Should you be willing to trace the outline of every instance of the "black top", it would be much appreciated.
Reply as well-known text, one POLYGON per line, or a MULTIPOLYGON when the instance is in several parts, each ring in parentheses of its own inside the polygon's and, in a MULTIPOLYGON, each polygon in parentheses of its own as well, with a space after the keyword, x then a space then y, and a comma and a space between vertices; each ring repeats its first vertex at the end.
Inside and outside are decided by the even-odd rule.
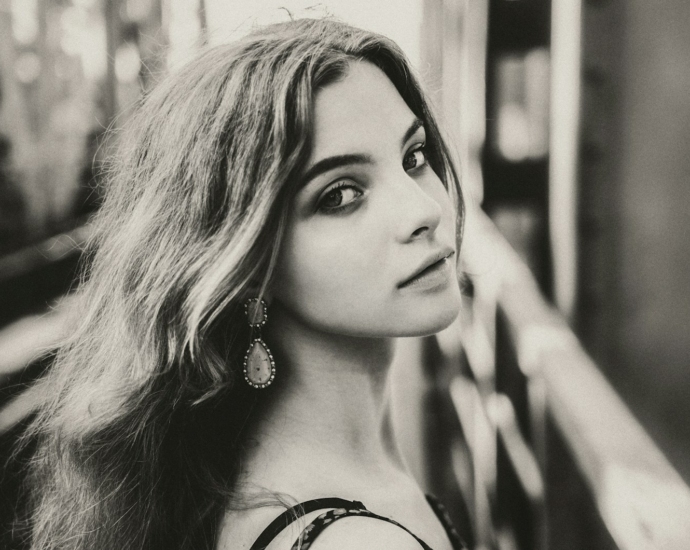
MULTIPOLYGON (((388 522, 408 532, 420 545, 425 550, 432 550, 426 543, 398 522, 371 512, 360 501, 350 501, 338 498, 325 498, 311 500, 301 503, 287 510, 279 516, 265 529, 252 546, 250 550, 264 550, 279 533, 298 518, 317 510, 329 508, 330 510, 320 515, 304 528, 293 545, 292 550, 307 550, 323 530, 336 521, 345 517, 358 516, 368 517, 388 522)), ((426 495, 427 501, 443 526, 451 543, 453 550, 467 550, 465 546, 442 504, 434 496, 426 495)))

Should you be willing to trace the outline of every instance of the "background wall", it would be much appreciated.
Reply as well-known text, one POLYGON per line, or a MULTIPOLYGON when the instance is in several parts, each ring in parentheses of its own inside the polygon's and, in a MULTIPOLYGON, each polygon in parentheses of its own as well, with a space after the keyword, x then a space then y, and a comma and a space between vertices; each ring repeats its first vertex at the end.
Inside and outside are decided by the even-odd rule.
POLYGON ((669 0, 661 4, 632 0, 589 3, 585 12, 583 46, 584 51, 580 221, 582 238, 579 331, 600 365, 685 478, 690 480, 690 328, 690 214, 690 66, 687 53, 690 49, 690 3, 683 0, 669 0))
POLYGON ((226 41, 238 34, 245 32, 253 25, 270 23, 288 19, 290 13, 295 17, 321 17, 331 15, 354 25, 381 33, 392 38, 402 47, 415 65, 419 68, 420 56, 420 36, 422 21, 422 0, 389 0, 373 2, 366 0, 329 0, 317 2, 310 0, 258 0, 250 2, 239 0, 205 0, 205 4, 210 43, 216 43, 226 41))

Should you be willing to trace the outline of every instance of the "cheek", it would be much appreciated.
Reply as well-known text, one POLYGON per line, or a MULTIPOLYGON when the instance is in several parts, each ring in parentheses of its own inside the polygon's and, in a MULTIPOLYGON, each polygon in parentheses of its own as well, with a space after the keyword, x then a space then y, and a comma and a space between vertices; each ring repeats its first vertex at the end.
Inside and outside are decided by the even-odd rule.
POLYGON ((448 191, 439 178, 438 183, 433 188, 430 194, 442 208, 442 217, 439 229, 442 232, 450 231, 455 234, 456 229, 458 212, 455 204, 448 191))
POLYGON ((304 321, 326 325, 332 328, 343 328, 348 319, 360 319, 372 303, 381 299, 385 289, 378 288, 371 272, 378 264, 377 259, 385 259, 385 248, 377 240, 376 233, 350 224, 346 229, 331 221, 327 224, 303 224, 288 230, 277 268, 273 295, 304 321))

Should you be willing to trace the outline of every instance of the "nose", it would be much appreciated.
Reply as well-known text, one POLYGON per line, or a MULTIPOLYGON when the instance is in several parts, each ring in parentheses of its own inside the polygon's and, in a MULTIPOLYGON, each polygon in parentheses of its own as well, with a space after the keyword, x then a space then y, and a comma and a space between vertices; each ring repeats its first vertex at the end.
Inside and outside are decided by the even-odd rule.
POLYGON ((431 183, 423 183, 416 180, 405 173, 396 186, 398 200, 395 203, 396 210, 394 214, 399 221, 398 228, 398 241, 403 242, 408 242, 432 236, 441 222, 443 210, 441 205, 432 194, 431 183))

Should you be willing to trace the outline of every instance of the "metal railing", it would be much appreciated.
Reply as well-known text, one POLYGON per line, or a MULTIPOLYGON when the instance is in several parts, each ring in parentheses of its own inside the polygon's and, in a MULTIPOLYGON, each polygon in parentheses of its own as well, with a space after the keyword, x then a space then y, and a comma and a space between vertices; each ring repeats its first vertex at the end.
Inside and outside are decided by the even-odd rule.
POLYGON ((28 416, 41 402, 41 395, 29 385, 32 377, 21 377, 24 373, 40 360, 44 355, 48 355, 65 335, 65 331, 70 313, 69 298, 64 298, 49 311, 41 315, 32 315, 21 319, 0 330, 0 389, 6 390, 10 385, 19 386, 14 389, 10 388, 6 401, 0 404, 0 436, 12 429, 28 416))
POLYGON ((590 507, 589 524, 580 526, 580 542, 588 548, 653 549, 690 549, 690 490, 598 369, 561 316, 545 302, 529 270, 486 217, 477 212, 471 230, 479 239, 465 254, 467 269, 473 282, 474 294, 457 327, 439 335, 438 344, 445 361, 454 361, 461 365, 449 383, 449 393, 463 433, 452 444, 453 468, 472 517, 477 548, 558 549, 572 547, 561 540, 564 514, 571 524, 588 515, 571 513, 577 508, 590 507), (580 477, 582 487, 575 492, 562 490, 565 476, 580 477), (460 330, 461 349, 454 343, 460 330), (599 525, 604 534, 593 535, 599 525))
POLYGON ((72 229, 0 258, 0 320, 4 325, 0 330, 0 435, 4 434, 22 420, 40 401, 34 391, 24 391, 31 379, 38 372, 30 373, 26 371, 40 370, 41 356, 53 349, 63 336, 69 311, 69 300, 62 297, 71 286, 78 262, 92 227, 86 223, 72 229))

